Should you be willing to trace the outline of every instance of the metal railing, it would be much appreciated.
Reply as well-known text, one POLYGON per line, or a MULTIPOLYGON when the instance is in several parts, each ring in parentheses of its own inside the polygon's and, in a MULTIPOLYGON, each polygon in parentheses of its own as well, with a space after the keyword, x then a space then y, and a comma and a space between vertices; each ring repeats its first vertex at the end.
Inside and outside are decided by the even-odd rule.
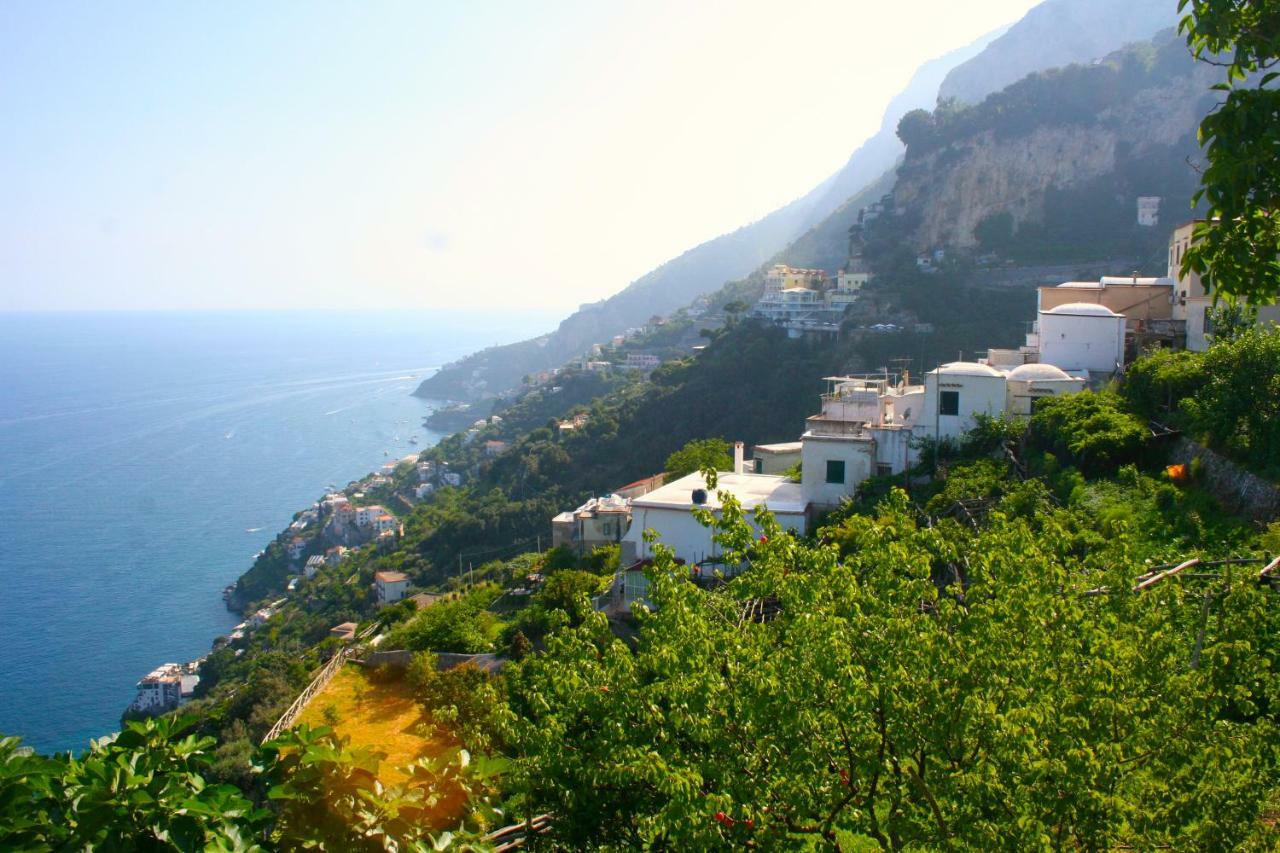
POLYGON ((262 743, 266 743, 274 739, 293 725, 312 699, 323 690, 345 663, 350 653, 349 649, 344 647, 337 652, 325 665, 316 676, 276 722, 263 738, 262 743))

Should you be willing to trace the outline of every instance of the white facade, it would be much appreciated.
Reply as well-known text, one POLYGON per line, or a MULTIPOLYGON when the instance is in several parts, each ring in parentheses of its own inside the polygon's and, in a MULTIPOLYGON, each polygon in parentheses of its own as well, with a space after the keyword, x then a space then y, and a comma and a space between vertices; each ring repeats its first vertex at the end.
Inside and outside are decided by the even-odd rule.
POLYGON ((1046 397, 1083 391, 1084 380, 1070 375, 1054 365, 1033 363, 1018 366, 1006 374, 1007 392, 1006 411, 1014 416, 1028 417, 1032 414, 1037 400, 1046 397))
POLYGON ((789 470, 801 461, 802 441, 757 445, 753 449, 753 473, 775 475, 779 475, 789 470))
POLYGON ((160 713, 178 707, 182 701, 182 685, 183 667, 176 663, 166 663, 155 669, 137 683, 137 694, 131 705, 129 710, 152 713, 160 713))
POLYGON ((375 574, 375 590, 379 604, 388 604, 397 602, 405 597, 408 586, 408 577, 403 573, 391 571, 380 571, 375 574))
POLYGON ((1039 313, 1038 323, 1040 362, 1054 365, 1068 372, 1086 370, 1092 373, 1107 375, 1122 369, 1124 365, 1125 317, 1102 305, 1094 303, 1067 303, 1039 313))
POLYGON ((976 415, 980 414, 998 417, 1005 411, 1006 398, 1005 375, 989 365, 970 362, 954 362, 942 365, 926 374, 924 391, 920 399, 921 412, 915 420, 916 434, 936 439, 957 438, 976 426, 976 415))
POLYGON ((1143 196, 1137 198, 1137 225, 1145 227, 1155 227, 1159 221, 1159 209, 1162 197, 1143 196))
POLYGON ((802 438, 802 498, 805 503, 820 508, 838 507, 843 499, 852 495, 858 484, 874 475, 876 468, 876 443, 870 435, 823 435, 810 430, 802 438))
POLYGON ((661 365, 661 359, 657 356, 645 353, 628 353, 625 364, 628 369, 632 369, 644 371, 650 371, 661 365))
POLYGON ((304 575, 307 579, 311 579, 316 575, 318 571, 326 565, 325 557, 318 555, 314 555, 307 560, 303 570, 304 575))
POLYGON ((714 531, 701 525, 692 514, 695 505, 710 510, 718 517, 722 508, 717 491, 726 491, 738 498, 749 522, 759 535, 751 510, 765 505, 775 516, 782 527, 804 534, 806 510, 800 486, 778 476, 732 473, 720 473, 716 490, 709 490, 701 473, 693 473, 631 501, 632 523, 623 541, 623 563, 653 558, 653 547, 644 540, 643 531, 651 529, 659 534, 659 542, 673 549, 677 558, 692 566, 702 562, 716 560, 721 554, 720 546, 712 541, 714 531), (700 491, 704 503, 695 503, 695 492, 700 491))
POLYGON ((385 508, 380 505, 372 505, 357 508, 356 515, 356 523, 362 527, 367 527, 373 524, 374 520, 380 516, 387 514, 385 508))

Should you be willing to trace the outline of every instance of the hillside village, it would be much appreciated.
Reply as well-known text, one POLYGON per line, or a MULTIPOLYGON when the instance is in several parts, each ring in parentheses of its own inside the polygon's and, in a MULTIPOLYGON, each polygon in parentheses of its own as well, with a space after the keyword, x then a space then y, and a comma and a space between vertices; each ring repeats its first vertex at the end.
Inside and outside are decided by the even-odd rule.
MULTIPOLYGON (((592 324, 560 330, 564 359, 529 372, 511 389, 476 356, 446 367, 455 402, 431 415, 448 437, 320 497, 270 543, 224 597, 245 618, 198 661, 164 664, 142 678, 126 720, 187 709, 209 755, 205 778, 268 803, 256 819, 244 797, 226 810, 261 832, 269 809, 309 844, 315 823, 353 848, 580 849, 1270 849, 1280 843, 1280 764, 1275 753, 1280 565, 1280 306, 1219 303, 1183 261, 1201 244, 1204 220, 1167 224, 1184 205, 1186 116, 1203 107, 1181 38, 1165 35, 1120 55, 1019 81, 971 108, 940 101, 934 113, 903 118, 906 157, 885 185, 873 183, 744 277, 610 337, 592 324)), ((137 723, 119 747, 161 731, 175 716, 137 723)))

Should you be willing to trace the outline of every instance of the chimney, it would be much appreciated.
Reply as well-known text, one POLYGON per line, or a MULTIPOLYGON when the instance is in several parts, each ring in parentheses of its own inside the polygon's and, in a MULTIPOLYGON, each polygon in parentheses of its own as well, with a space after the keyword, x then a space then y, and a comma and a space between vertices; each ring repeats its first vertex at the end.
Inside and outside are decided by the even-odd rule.
POLYGON ((741 441, 736 441, 734 447, 734 456, 733 473, 739 474, 744 472, 744 443, 741 441))

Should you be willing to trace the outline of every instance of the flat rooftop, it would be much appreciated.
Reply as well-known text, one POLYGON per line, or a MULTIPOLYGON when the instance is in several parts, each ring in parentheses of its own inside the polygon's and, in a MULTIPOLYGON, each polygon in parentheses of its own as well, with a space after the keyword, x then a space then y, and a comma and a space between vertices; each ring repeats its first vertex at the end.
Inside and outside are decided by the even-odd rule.
POLYGON ((793 441, 789 442, 766 444, 759 444, 754 446, 754 450, 758 452, 769 453, 788 453, 802 451, 802 441, 793 441))
POLYGON ((716 490, 708 489, 701 471, 680 478, 632 501, 632 507, 686 510, 693 508, 692 492, 696 489, 707 489, 707 502, 702 507, 715 511, 723 508, 716 491, 727 491, 735 496, 744 510, 749 511, 762 504, 775 513, 792 514, 804 513, 806 508, 800 484, 791 482, 782 476, 753 474, 718 473, 716 490))

